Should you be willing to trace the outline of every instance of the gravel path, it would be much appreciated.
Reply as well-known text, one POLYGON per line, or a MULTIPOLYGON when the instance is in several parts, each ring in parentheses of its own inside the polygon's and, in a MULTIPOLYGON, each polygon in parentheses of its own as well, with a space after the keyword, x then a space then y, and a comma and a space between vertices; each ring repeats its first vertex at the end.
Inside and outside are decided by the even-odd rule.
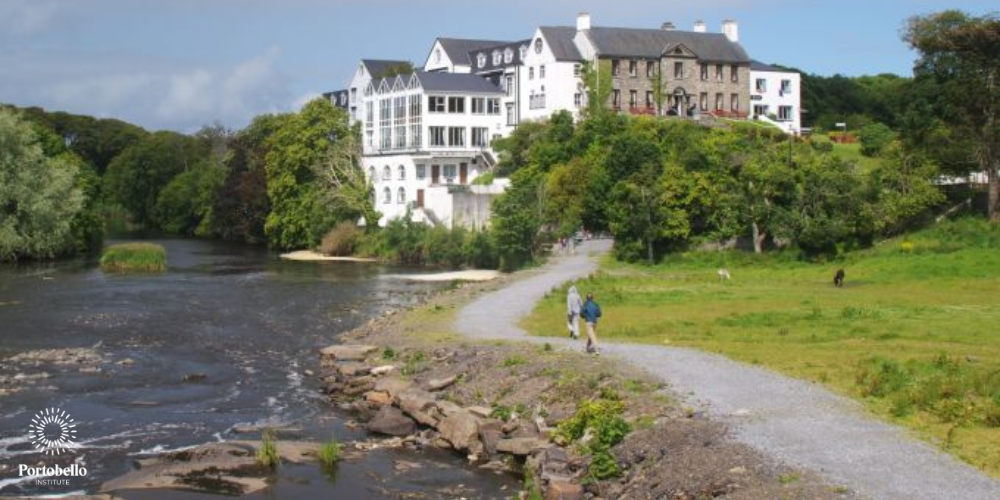
MULTIPOLYGON (((737 439, 789 464, 820 473, 832 484, 846 486, 864 496, 877 500, 1000 500, 1000 482, 912 437, 900 428, 874 419, 856 402, 829 392, 820 386, 791 378, 715 355, 689 349, 650 345, 602 344, 604 353, 642 367, 673 387, 677 393, 687 395, 689 404, 705 410, 714 418, 731 424, 737 439)), ((575 256, 556 258, 533 275, 479 298, 461 310, 456 320, 456 329, 468 336, 481 339, 515 339, 547 342, 582 350, 582 344, 559 338, 531 338, 517 325, 546 293, 567 281, 587 276, 598 268, 594 255, 609 250, 610 242, 587 242, 575 256)))

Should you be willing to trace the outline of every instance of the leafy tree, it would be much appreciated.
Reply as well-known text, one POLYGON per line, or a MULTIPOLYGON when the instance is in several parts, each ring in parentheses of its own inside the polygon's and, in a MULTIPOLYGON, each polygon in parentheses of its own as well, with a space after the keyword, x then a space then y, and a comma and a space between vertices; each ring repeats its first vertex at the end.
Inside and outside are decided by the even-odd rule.
POLYGON ((271 148, 266 157, 267 186, 271 207, 265 225, 265 231, 270 245, 281 249, 316 247, 322 237, 337 221, 337 216, 321 202, 318 187, 315 181, 314 166, 328 156, 337 142, 357 132, 349 126, 347 114, 324 99, 315 99, 309 103, 298 113, 291 115, 275 132, 270 141, 271 148))
POLYGON ((783 157, 783 152, 779 152, 774 145, 760 144, 741 167, 737 170, 733 184, 735 188, 737 205, 741 207, 739 219, 743 221, 744 227, 749 226, 754 250, 757 254, 762 253, 766 238, 788 233, 785 225, 788 221, 790 204, 796 188, 796 176, 783 157))
POLYGON ((51 258, 73 248, 72 220, 84 208, 84 195, 76 185, 77 166, 64 158, 46 158, 33 127, 12 111, 0 108, 0 261, 16 260, 20 258, 39 259, 51 258))
POLYGON ((887 126, 877 122, 873 122, 861 128, 859 135, 860 149, 862 154, 869 157, 879 156, 889 145, 895 138, 895 133, 887 126))
POLYGON ((219 163, 207 158, 196 164, 193 168, 174 177, 159 193, 154 210, 154 216, 157 226, 168 232, 200 236, 211 236, 213 198, 226 178, 225 167, 219 163))
POLYGON ((366 174, 361 164, 362 150, 359 135, 352 133, 340 138, 332 147, 326 160, 314 166, 314 172, 319 189, 320 200, 342 220, 356 220, 363 216, 368 227, 377 227, 377 223, 381 218, 381 213, 376 210, 374 198, 375 193, 372 181, 366 174))
POLYGON ((934 163, 921 154, 909 152, 901 147, 893 146, 886 151, 884 159, 870 174, 869 182, 873 192, 871 196, 872 221, 876 232, 885 235, 897 234, 906 228, 908 223, 918 217, 928 209, 942 202, 944 197, 940 190, 934 185, 934 181, 939 175, 939 171, 934 163))
POLYGON ((916 79, 932 81, 940 90, 939 98, 945 102, 949 112, 942 115, 943 120, 958 136, 965 135, 973 139, 975 144, 974 155, 978 170, 987 174, 989 195, 988 217, 991 222, 1000 223, 1000 20, 994 15, 975 17, 956 10, 949 10, 938 13, 910 18, 903 37, 920 55, 915 71, 916 79))
POLYGON ((517 171, 512 177, 511 187, 502 195, 495 199, 492 205, 491 230, 495 241, 501 269, 508 271, 513 271, 532 261, 534 257, 542 222, 541 214, 545 195, 544 175, 535 168, 528 168, 517 171))

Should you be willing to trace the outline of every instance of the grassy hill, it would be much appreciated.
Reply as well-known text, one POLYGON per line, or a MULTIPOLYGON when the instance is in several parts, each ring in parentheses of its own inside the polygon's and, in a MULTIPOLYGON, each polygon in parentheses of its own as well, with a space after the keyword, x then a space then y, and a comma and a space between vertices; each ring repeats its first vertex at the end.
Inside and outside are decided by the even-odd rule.
MULTIPOLYGON (((982 221, 969 219, 944 223, 928 230, 885 242, 872 249, 848 254, 834 262, 808 263, 780 253, 761 257, 740 252, 680 254, 657 266, 633 266, 606 260, 598 274, 580 284, 581 293, 593 291, 606 314, 598 334, 603 340, 694 347, 823 384, 834 391, 863 401, 874 413, 911 428, 924 438, 1000 478, 1000 229, 982 221), (846 269, 846 287, 834 288, 832 278, 838 268, 846 269), (732 281, 721 283, 715 271, 722 266, 730 269, 732 281)), ((523 324, 535 335, 565 335, 564 288, 549 295, 523 324)))

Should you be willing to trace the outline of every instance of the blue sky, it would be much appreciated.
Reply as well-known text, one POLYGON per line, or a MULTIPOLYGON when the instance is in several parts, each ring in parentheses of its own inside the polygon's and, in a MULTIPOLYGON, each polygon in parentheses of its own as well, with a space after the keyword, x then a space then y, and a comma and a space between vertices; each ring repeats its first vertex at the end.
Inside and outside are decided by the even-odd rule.
POLYGON ((404 58, 421 64, 436 36, 513 40, 528 37, 537 25, 573 25, 578 11, 589 11, 597 26, 656 27, 668 20, 687 30, 698 18, 707 22, 710 31, 718 31, 723 18, 739 21, 741 41, 753 58, 795 66, 814 73, 855 75, 885 72, 909 75, 914 56, 899 39, 899 31, 908 16, 956 7, 979 15, 1000 8, 994 0, 707 0, 684 2, 657 0, 283 0, 0 0, 0 102, 124 119, 152 129, 191 131, 216 120, 235 129, 244 126, 256 113, 290 111, 320 92, 344 86, 358 58, 404 58))

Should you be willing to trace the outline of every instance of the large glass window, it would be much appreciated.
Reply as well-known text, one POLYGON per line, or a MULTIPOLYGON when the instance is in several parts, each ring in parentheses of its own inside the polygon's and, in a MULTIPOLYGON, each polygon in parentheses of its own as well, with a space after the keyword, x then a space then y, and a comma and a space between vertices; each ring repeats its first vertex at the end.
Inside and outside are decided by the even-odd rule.
POLYGON ((465 127, 448 127, 448 142, 449 146, 454 147, 465 147, 465 127))
POLYGON ((507 126, 513 126, 517 124, 516 119, 515 108, 513 103, 507 103, 506 106, 507 126))
POLYGON ((391 119, 392 113, 392 100, 389 98, 379 100, 380 126, 380 148, 384 150, 391 148, 391 131, 392 123, 391 119))
POLYGON ((621 105, 621 91, 618 89, 612 89, 612 103, 614 108, 620 109, 621 105))
POLYGON ((422 141, 422 99, 420 95, 411 95, 409 98, 409 113, 410 135, 410 148, 420 148, 423 146, 422 141))
POLYGON ((724 109, 724 97, 723 93, 716 93, 715 106, 715 110, 719 111, 724 109))
POLYGON ((546 66, 544 65, 540 65, 539 68, 539 78, 543 80, 546 76, 546 66))
POLYGON ((431 146, 439 147, 443 147, 447 145, 445 138, 445 127, 433 126, 429 127, 430 143, 431 146))
POLYGON ((397 149, 401 149, 407 146, 407 96, 394 97, 394 116, 395 138, 394 144, 397 149))
POLYGON ((629 93, 629 104, 630 108, 635 108, 637 105, 637 101, 638 95, 636 90, 630 90, 629 93))
POLYGON ((385 167, 384 165, 382 179, 387 181, 391 179, 391 169, 387 164, 385 167))
POLYGON ((446 98, 443 96, 428 96, 428 113, 442 113, 446 112, 446 98))
POLYGON ((448 113, 463 114, 465 113, 465 97, 456 97, 448 97, 448 113))
POLYGON ((485 114, 485 98, 479 97, 472 97, 471 102, 472 114, 485 114))
POLYGON ((716 64, 716 80, 720 82, 724 80, 724 65, 720 64, 716 64))
POLYGON ((701 92, 699 98, 700 107, 701 111, 708 111, 709 107, 709 94, 706 92, 701 92))
POLYGON ((505 85, 504 89, 507 96, 512 96, 514 89, 514 79, 513 75, 507 75, 505 78, 505 85))
POLYGON ((484 147, 488 146, 489 129, 485 127, 474 127, 472 130, 472 147, 484 147))
POLYGON ((456 165, 444 165, 443 172, 444 170, 443 176, 445 177, 446 181, 450 183, 453 182, 456 176, 456 165))

